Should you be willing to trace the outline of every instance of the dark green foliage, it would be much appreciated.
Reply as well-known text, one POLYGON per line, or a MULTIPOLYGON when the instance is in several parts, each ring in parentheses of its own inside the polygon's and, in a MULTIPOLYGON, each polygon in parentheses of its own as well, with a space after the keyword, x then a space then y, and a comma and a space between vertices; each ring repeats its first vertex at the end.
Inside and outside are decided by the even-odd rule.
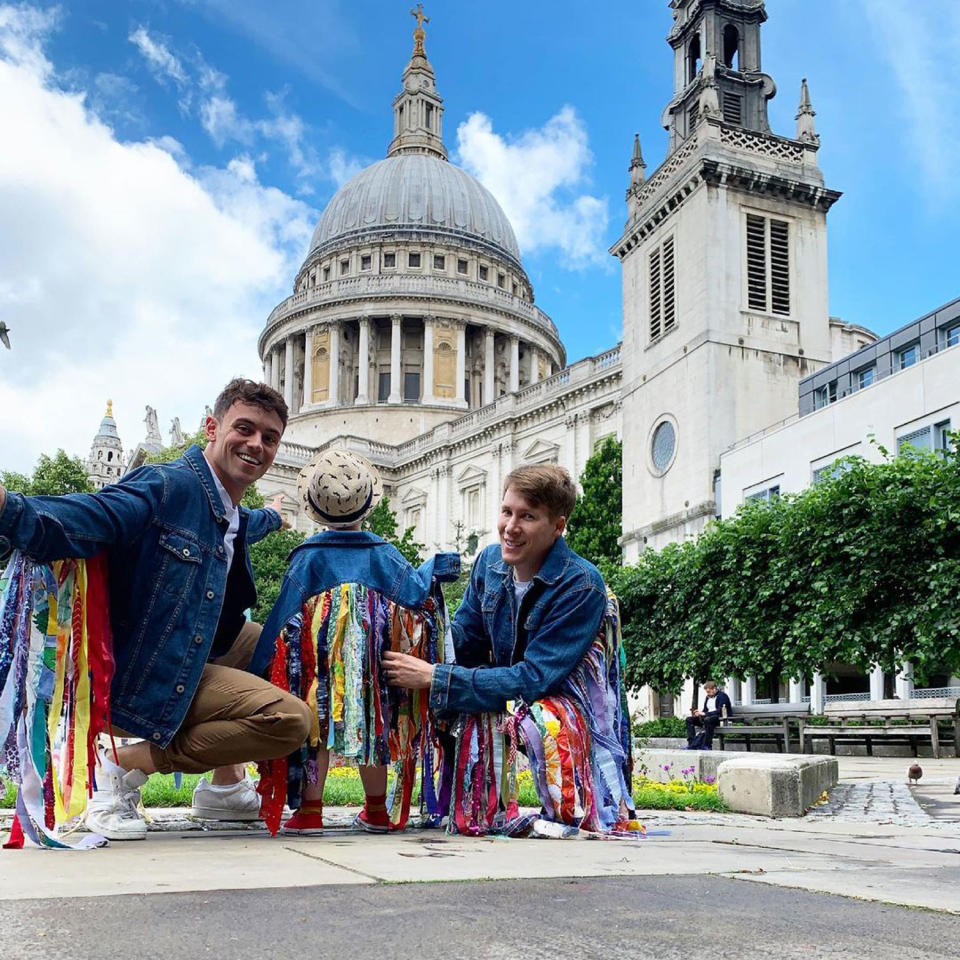
POLYGON ((388 497, 384 496, 375 508, 363 522, 362 528, 379 536, 396 547, 408 562, 418 566, 422 561, 422 553, 426 549, 424 544, 419 543, 414 540, 414 527, 407 527, 402 536, 397 537, 397 518, 395 513, 390 509, 388 497))
POLYGON ((576 504, 568 520, 566 538, 571 548, 586 559, 599 566, 604 562, 620 564, 621 550, 618 542, 621 532, 622 504, 622 443, 609 436, 588 460, 580 479, 583 492, 577 499, 576 504))
POLYGON ((451 616, 455 613, 461 603, 469 581, 471 572, 469 567, 464 566, 461 570, 459 578, 455 581, 443 584, 442 587, 444 597, 448 612, 451 616))
POLYGON ((294 530, 281 530, 269 535, 259 542, 250 546, 250 557, 253 568, 258 597, 258 602, 251 619, 262 624, 277 598, 284 574, 288 565, 288 558, 291 551, 304 540, 304 534, 294 530))
POLYGON ((657 689, 678 692, 685 677, 768 675, 785 678, 807 676, 833 662, 851 662, 866 672, 875 663, 892 673, 901 659, 911 660, 919 682, 933 672, 960 670, 960 481, 960 460, 953 450, 945 455, 908 453, 875 465, 852 457, 833 476, 800 493, 772 500, 747 502, 731 519, 711 524, 698 540, 644 553, 636 565, 615 572, 611 582, 620 599, 628 661, 627 680, 632 689, 648 683, 657 689))
POLYGON ((686 738, 686 728, 684 720, 679 717, 661 717, 653 720, 635 723, 632 731, 635 738, 641 739, 656 738, 686 738))
POLYGON ((69 457, 63 449, 58 449, 56 455, 51 458, 45 454, 41 455, 31 477, 11 471, 0 474, 0 482, 6 489, 30 495, 57 495, 92 492, 93 488, 88 479, 82 463, 78 457, 69 457))

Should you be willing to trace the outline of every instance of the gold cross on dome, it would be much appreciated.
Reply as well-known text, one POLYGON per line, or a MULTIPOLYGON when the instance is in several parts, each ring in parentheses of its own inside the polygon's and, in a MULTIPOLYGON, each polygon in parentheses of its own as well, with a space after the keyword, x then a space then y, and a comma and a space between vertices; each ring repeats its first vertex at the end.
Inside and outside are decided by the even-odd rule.
POLYGON ((422 3, 418 3, 415 10, 411 9, 410 14, 417 19, 417 25, 414 31, 413 36, 415 41, 414 52, 414 56, 418 55, 425 56, 424 44, 425 36, 424 23, 429 23, 430 19, 423 14, 422 3))

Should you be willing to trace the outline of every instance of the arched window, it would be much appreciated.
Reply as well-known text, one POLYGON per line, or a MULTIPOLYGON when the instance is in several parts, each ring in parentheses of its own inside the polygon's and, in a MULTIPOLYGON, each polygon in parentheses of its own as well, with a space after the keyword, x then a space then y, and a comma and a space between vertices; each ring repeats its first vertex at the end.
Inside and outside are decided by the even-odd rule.
POLYGON ((735 70, 739 70, 739 62, 738 58, 739 48, 739 33, 737 27, 732 24, 725 25, 723 36, 723 62, 729 68, 735 70))
POLYGON ((701 46, 699 33, 692 38, 688 50, 687 58, 688 66, 688 82, 694 81, 699 71, 701 63, 701 46))

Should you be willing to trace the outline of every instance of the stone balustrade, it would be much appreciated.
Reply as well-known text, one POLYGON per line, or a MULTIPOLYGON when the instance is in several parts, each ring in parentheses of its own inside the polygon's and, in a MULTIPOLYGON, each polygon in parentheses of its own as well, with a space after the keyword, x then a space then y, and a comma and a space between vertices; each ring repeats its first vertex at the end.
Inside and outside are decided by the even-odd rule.
POLYGON ((393 296, 408 296, 428 297, 433 301, 460 300, 508 312, 534 325, 559 341, 559 335, 555 324, 536 306, 518 296, 490 284, 465 279, 430 275, 425 276, 405 275, 371 275, 331 280, 292 295, 273 308, 261 336, 261 346, 277 327, 292 315, 300 311, 342 301, 366 301, 393 296))

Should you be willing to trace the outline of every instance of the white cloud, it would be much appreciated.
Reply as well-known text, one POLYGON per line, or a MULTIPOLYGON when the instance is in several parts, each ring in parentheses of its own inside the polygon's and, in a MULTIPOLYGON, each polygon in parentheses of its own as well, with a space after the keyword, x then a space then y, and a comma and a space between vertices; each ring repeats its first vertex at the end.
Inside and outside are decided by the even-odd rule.
POLYGON ((458 154, 463 166, 477 177, 497 198, 515 229, 520 246, 528 253, 541 249, 559 248, 569 266, 608 265, 604 237, 609 218, 608 201, 581 191, 589 185, 588 172, 593 162, 585 127, 572 107, 566 105, 541 128, 530 130, 509 140, 494 131, 490 118, 479 112, 473 113, 457 129, 458 154))
POLYGON ((328 160, 328 178, 333 181, 338 189, 368 166, 371 161, 365 158, 352 157, 341 148, 333 148, 330 152, 328 160))
POLYGON ((952 195, 959 192, 960 164, 955 146, 960 137, 960 113, 956 93, 960 85, 960 6, 953 0, 934 0, 921 4, 904 4, 898 0, 861 0, 862 9, 879 42, 879 51, 896 79, 902 98, 900 107, 902 118, 913 130, 908 140, 915 152, 917 161, 926 178, 925 191, 930 197, 947 190, 952 195))
POLYGON ((158 408, 164 428, 175 415, 191 429, 224 382, 235 374, 259 375, 256 338, 271 307, 290 291, 292 277, 307 247, 316 215, 306 204, 260 182, 253 161, 239 157, 223 168, 188 169, 182 147, 173 138, 123 143, 88 109, 84 94, 63 92, 39 42, 54 21, 39 22, 33 10, 0 6, 0 124, 6 143, 0 154, 0 234, 17 240, 0 245, 0 316, 10 325, 13 350, 0 358, 0 469, 30 469, 40 453, 62 448, 85 457, 109 396, 127 449, 143 438, 142 416, 147 402, 158 408))
POLYGON ((254 127, 248 120, 240 115, 235 103, 231 98, 219 94, 211 97, 201 104, 200 111, 202 125, 215 144, 222 148, 228 141, 235 141, 248 146, 254 138, 254 127))
POLYGON ((129 36, 129 40, 136 45, 157 77, 161 80, 170 79, 180 88, 185 88, 189 82, 187 74, 181 62, 169 49, 167 45, 163 40, 151 37, 146 28, 141 26, 129 36))

